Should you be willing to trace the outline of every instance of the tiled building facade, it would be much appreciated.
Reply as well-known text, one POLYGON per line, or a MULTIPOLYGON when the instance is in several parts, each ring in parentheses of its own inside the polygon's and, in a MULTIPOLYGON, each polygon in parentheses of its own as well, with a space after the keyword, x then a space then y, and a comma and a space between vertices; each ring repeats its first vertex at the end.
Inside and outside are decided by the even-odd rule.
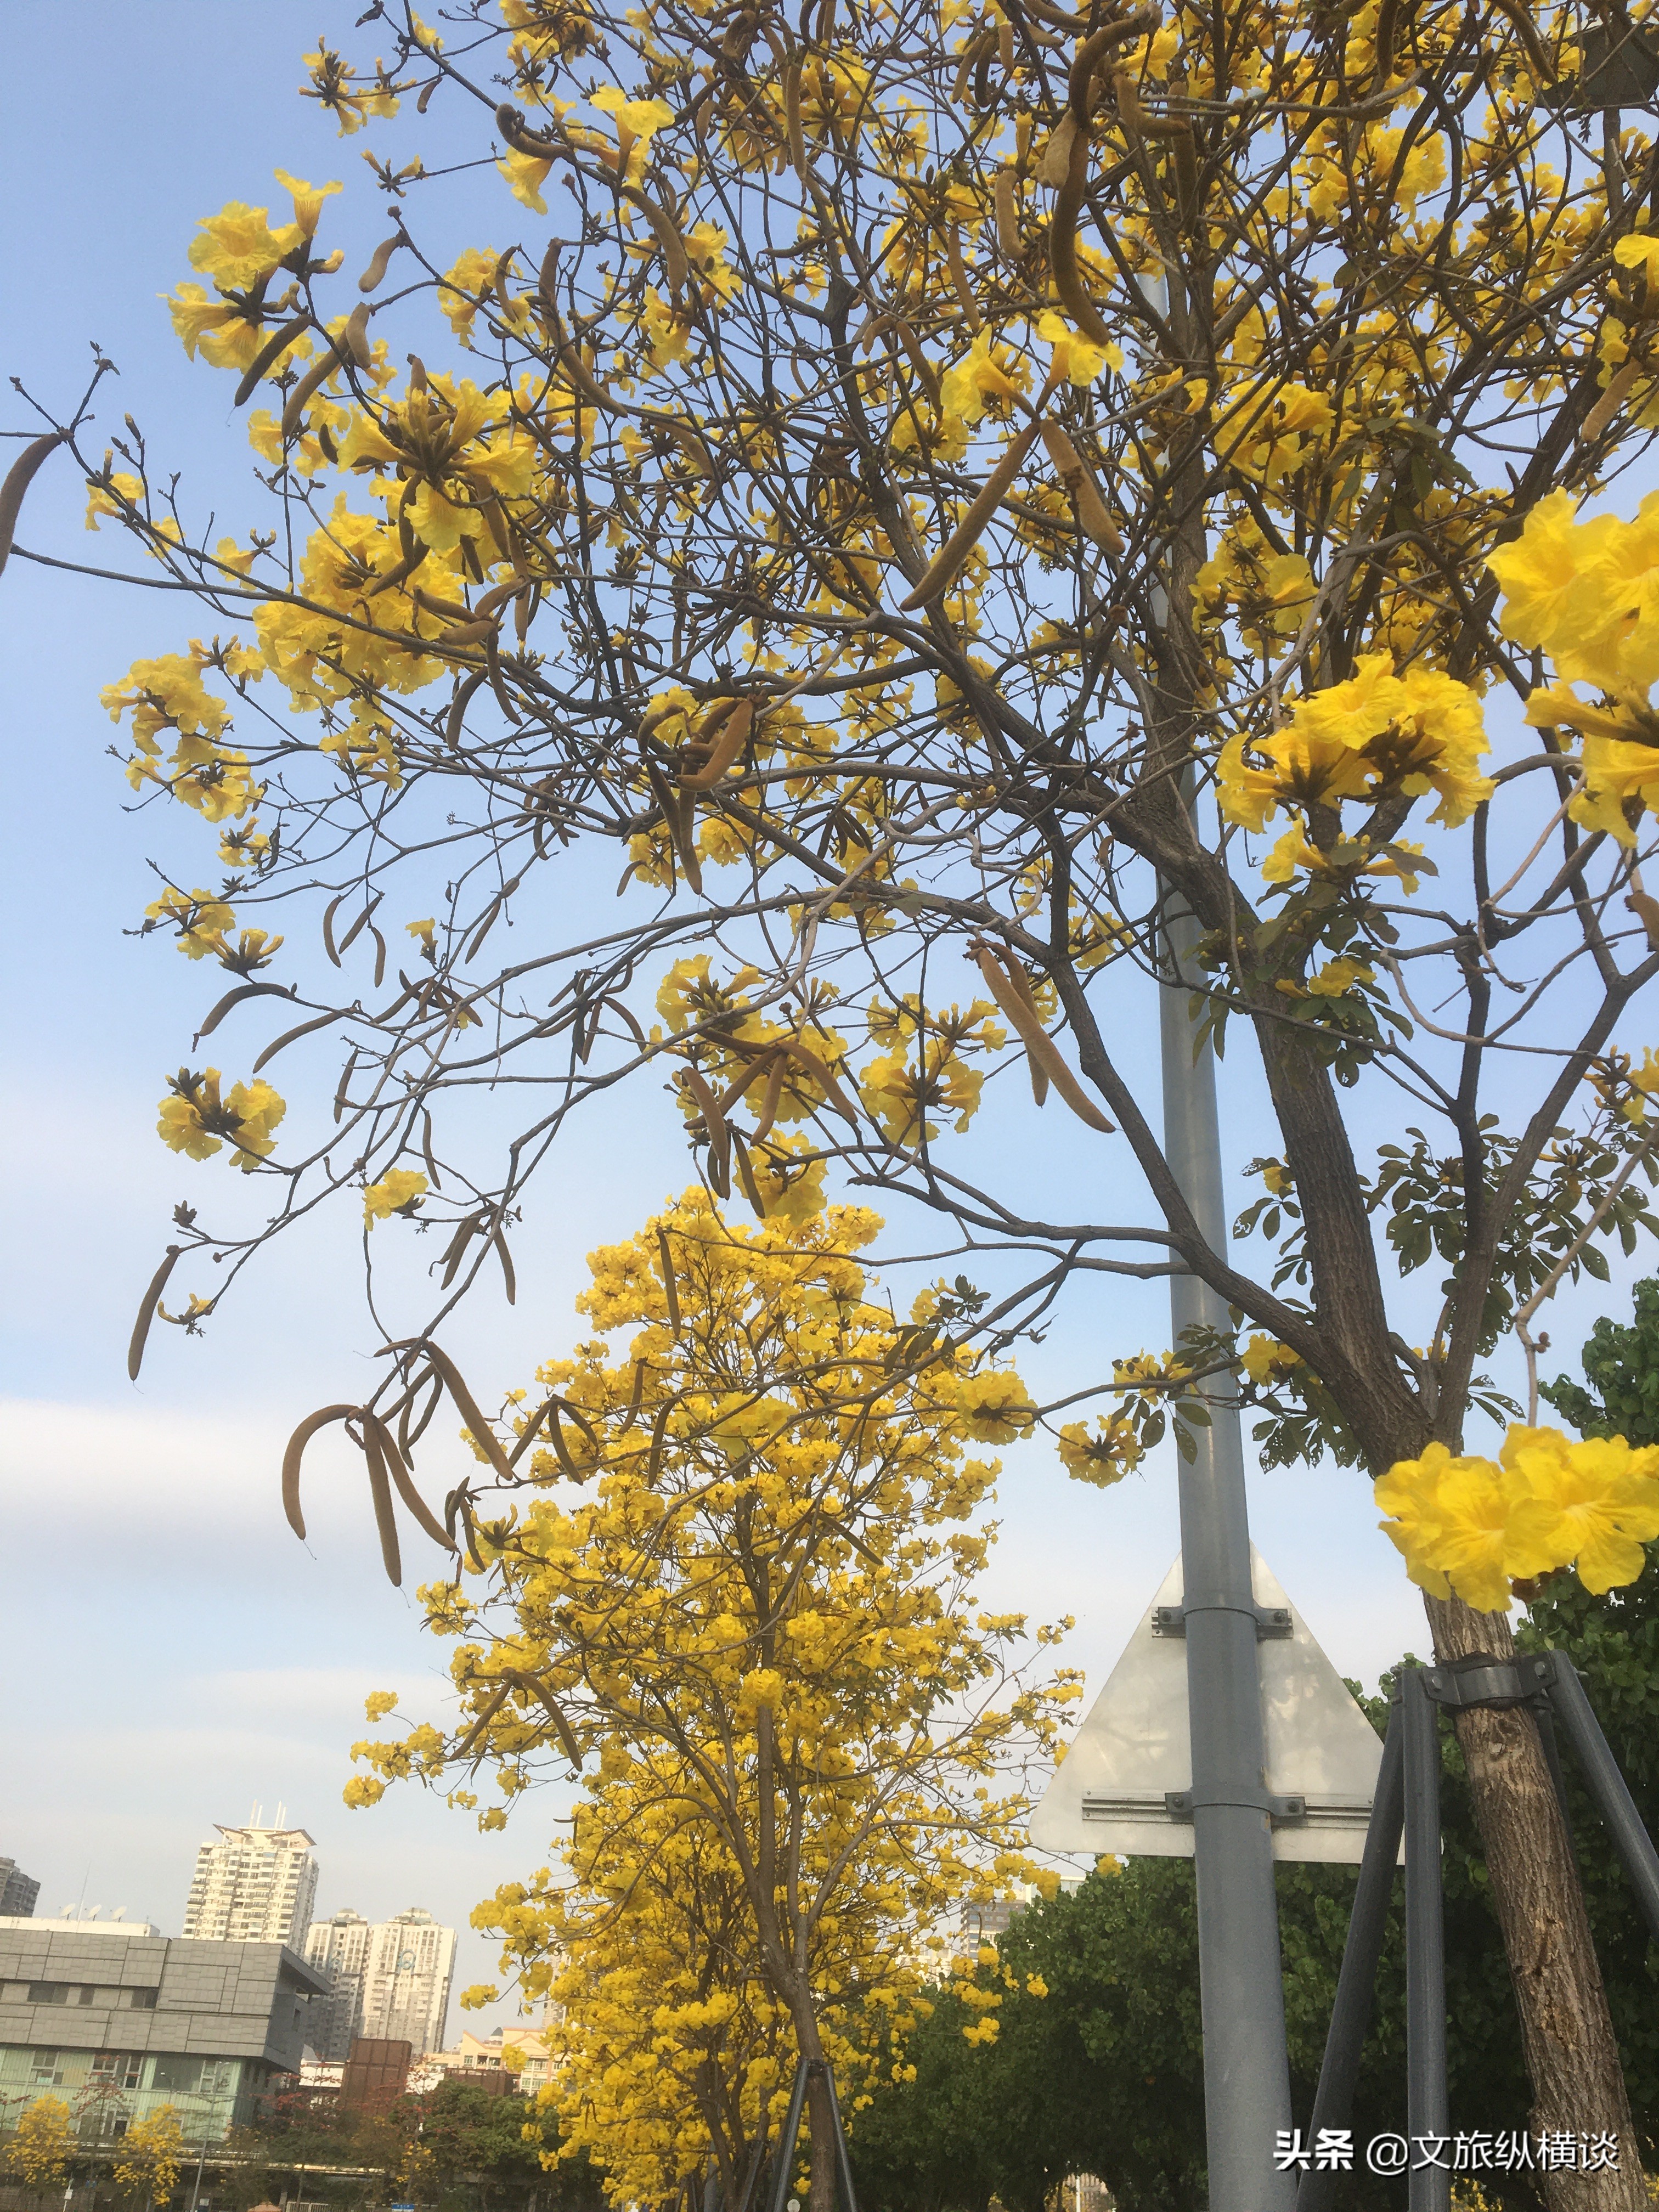
POLYGON ((231 2125, 246 2123, 280 2077, 298 2072, 308 2032, 309 2005, 327 1990, 325 1978, 281 1943, 163 1939, 147 1929, 0 1917, 0 2112, 9 2124, 37 2098, 52 2096, 68 2105, 83 2141, 118 2138, 132 2121, 166 2104, 176 2108, 187 2143, 219 2141, 231 2125))

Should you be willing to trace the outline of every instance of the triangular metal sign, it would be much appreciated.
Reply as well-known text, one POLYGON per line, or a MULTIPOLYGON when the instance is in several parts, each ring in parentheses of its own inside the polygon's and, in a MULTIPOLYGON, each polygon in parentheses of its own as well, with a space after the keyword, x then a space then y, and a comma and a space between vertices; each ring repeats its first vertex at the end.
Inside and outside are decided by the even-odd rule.
MULTIPOLYGON (((1167 1800, 1192 1788, 1185 1642, 1180 1636, 1155 1632, 1158 1609, 1180 1606, 1182 1589, 1182 1563, 1178 1557, 1089 1712, 1030 1820, 1030 1838, 1037 1847, 1060 1853, 1172 1856, 1194 1855, 1194 1826, 1173 1814, 1167 1800)), ((1261 1558, 1252 1546, 1253 1584, 1257 1606, 1289 1611, 1292 1632, 1259 1642, 1268 1791, 1304 1801, 1304 1814, 1273 1826, 1273 1853, 1277 1860, 1358 1864, 1361 1857, 1383 1744, 1261 1558)))

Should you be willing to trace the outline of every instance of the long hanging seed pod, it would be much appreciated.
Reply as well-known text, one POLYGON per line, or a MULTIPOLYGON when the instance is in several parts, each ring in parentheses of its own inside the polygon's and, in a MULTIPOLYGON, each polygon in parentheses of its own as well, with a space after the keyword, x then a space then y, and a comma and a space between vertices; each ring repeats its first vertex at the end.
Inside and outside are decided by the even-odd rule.
POLYGON ((657 1232, 659 1249, 662 1283, 665 1293, 671 1333, 677 1339, 681 1334, 682 1324, 674 1267, 666 1229, 659 1226, 657 1232))
POLYGON ((288 987, 255 981, 246 983, 228 992, 212 1008, 192 1040, 192 1049, 217 1027, 222 1018, 238 1004, 253 996, 270 994, 291 998, 295 993, 288 987))
POLYGON ((718 726, 708 761, 701 769, 680 774, 679 787, 682 791, 702 792, 714 789, 741 753, 750 736, 754 719, 754 702, 747 698, 736 702, 718 726))
POLYGON ((994 186, 995 222, 998 241, 1004 251, 1011 255, 1018 254, 1020 240, 1015 169, 1006 162, 999 170, 994 186))
POLYGON ((267 372, 288 348, 313 327, 310 315, 301 315, 279 329, 256 356, 238 384, 233 400, 234 406, 240 408, 246 402, 267 372))
POLYGON ((420 1347, 442 1378, 471 1436, 501 1477, 510 1482, 514 1473, 502 1449, 453 1362, 434 1345, 428 1342, 420 1347))
POLYGON ((127 1370, 131 1380, 137 1380, 150 1327, 167 1284, 183 1248, 176 1244, 166 1247, 166 1255, 153 1277, 141 1302, 129 1346, 127 1370))
POLYGON ((3 572, 12 548, 15 526, 24 495, 33 477, 50 453, 64 441, 64 434, 54 430, 26 446, 0 485, 0 572, 3 572))
POLYGON ((1045 1073, 1072 1110, 1088 1125, 1104 1133, 1112 1133, 1115 1127, 1082 1090, 1073 1072, 1036 1018, 1033 1008, 1015 987, 990 948, 981 945, 975 957, 994 998, 1016 1029, 1030 1053, 1040 1059, 1045 1073))
POLYGON ((1091 538, 1115 555, 1122 553, 1124 540, 1104 503, 1092 474, 1062 428, 1046 422, 1042 431, 1045 447, 1060 476, 1079 524, 1091 538))
POLYGON ((457 1548, 451 1536, 426 1505, 410 1478, 403 1456, 386 1424, 379 1417, 365 1409, 362 1419, 366 1436, 372 1436, 404 1503, 423 1531, 442 1548, 454 1552, 457 1548))
POLYGON ((384 1569, 393 1587, 401 1587, 402 1574, 400 1549, 387 1470, 380 1440, 384 1431, 372 1418, 365 1416, 362 1444, 384 1569))
POLYGON ((254 1060, 252 1072, 257 1075, 264 1066, 289 1045, 300 1038, 347 1018, 346 1012, 342 1010, 325 1012, 287 1030, 266 1045, 254 1060))
POLYGON ((300 1479, 304 1451, 312 1437, 325 1425, 357 1416, 361 1408, 351 1404, 337 1404, 319 1409, 305 1418, 295 1430, 286 1448, 282 1468, 282 1497, 285 1516, 295 1534, 303 1540, 307 1534, 300 1499, 300 1479))
POLYGON ((508 1678, 537 1698, 549 1713, 562 1746, 575 1771, 580 1772, 582 1765, 582 1753, 574 1732, 565 1715, 550 1692, 532 1674, 526 1671, 513 1670, 508 1678))
POLYGON ((940 596, 960 571, 1011 487, 1039 430, 1039 423, 1032 422, 1022 429, 1010 443, 999 464, 945 544, 930 563, 920 581, 900 604, 900 611, 911 612, 940 596))
POLYGON ((1641 374, 1641 365, 1634 360, 1627 360, 1618 370, 1584 420, 1579 434, 1580 443, 1592 443, 1608 426, 1620 410, 1641 374))

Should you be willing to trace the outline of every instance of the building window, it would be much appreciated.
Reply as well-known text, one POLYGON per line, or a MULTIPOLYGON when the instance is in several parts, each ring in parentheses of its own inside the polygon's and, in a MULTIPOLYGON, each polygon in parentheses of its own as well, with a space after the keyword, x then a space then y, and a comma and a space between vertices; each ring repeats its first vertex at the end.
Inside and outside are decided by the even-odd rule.
POLYGON ((196 2057, 164 2055, 155 2057, 150 2087, 157 2091, 177 2094, 190 2095, 197 2093, 203 2083, 204 2061, 196 2057))
POLYGON ((28 1984, 28 2002, 38 2005, 59 2006, 66 2005, 71 2002, 70 1985, 43 1982, 28 1984))
POLYGON ((31 2080, 34 2087, 58 2086, 62 2080, 60 2054, 51 2051, 37 2051, 32 2055, 31 2080))
POLYGON ((91 2070, 91 2083, 98 2089, 127 2091, 137 2089, 140 2086, 143 2062, 141 2054, 102 2052, 94 2057, 91 2070))

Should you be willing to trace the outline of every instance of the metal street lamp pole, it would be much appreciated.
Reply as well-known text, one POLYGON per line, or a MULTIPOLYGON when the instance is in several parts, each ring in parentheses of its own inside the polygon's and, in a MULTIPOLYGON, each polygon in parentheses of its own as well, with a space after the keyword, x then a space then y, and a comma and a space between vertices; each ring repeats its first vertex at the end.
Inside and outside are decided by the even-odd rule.
MULTIPOLYGON (((1210 2212, 1292 2212, 1296 2177, 1273 2171, 1274 2132, 1291 2128, 1291 2110, 1279 1941, 1265 1766, 1264 1729, 1242 1440, 1237 1411, 1216 1407, 1209 1427, 1194 1430, 1195 1457, 1181 1466, 1179 1481, 1210 2212)), ((1165 908, 1164 941, 1170 980, 1160 993, 1164 1147, 1169 1164, 1211 1249, 1226 1249, 1212 1048, 1207 1038, 1196 1055, 1189 1005, 1192 951, 1200 933, 1193 915, 1165 908)), ((1227 1328, 1225 1303, 1194 1274, 1170 1278, 1173 1337, 1193 1325, 1227 1328)))

